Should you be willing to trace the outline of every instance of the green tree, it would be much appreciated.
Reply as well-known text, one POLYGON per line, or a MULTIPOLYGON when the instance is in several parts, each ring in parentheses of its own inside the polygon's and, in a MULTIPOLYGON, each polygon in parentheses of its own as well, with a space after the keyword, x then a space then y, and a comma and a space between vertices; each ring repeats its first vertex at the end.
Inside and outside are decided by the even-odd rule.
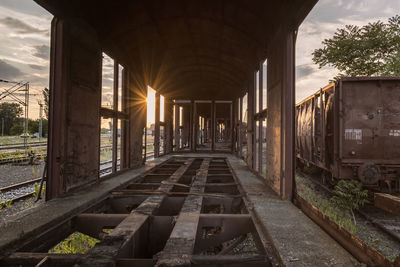
POLYGON ((18 135, 22 134, 24 130, 24 126, 18 123, 17 123, 13 125, 10 130, 10 134, 13 135, 18 135))
MULTIPOLYGON (((39 123, 40 119, 36 119, 36 120, 29 119, 28 122, 28 133, 32 134, 40 132, 39 131, 39 123)), ((47 136, 48 126, 48 120, 44 119, 42 119, 42 130, 43 136, 47 136)))
POLYGON ((29 119, 28 122, 28 133, 33 134, 39 132, 39 120, 33 120, 29 119))
POLYGON ((355 226, 356 222, 354 211, 357 210, 368 202, 367 198, 368 196, 368 190, 362 190, 362 184, 355 180, 350 180, 348 181, 344 180, 340 180, 338 184, 334 187, 334 195, 331 199, 331 201, 340 207, 350 212, 352 216, 355 226))
POLYGON ((42 131, 43 137, 47 137, 48 135, 48 120, 46 119, 42 119, 42 131))
POLYGON ((368 24, 362 27, 352 25, 348 25, 341 29, 337 29, 333 37, 322 42, 323 48, 317 49, 312 53, 314 63, 318 64, 320 68, 326 66, 332 66, 336 68, 341 72, 338 76, 400 76, 400 16, 398 15, 389 19, 387 23, 379 21, 368 24))
POLYGON ((0 103, 0 124, 2 123, 2 119, 4 119, 4 134, 6 135, 10 135, 10 133, 12 126, 18 122, 18 118, 22 115, 23 110, 21 106, 19 104, 15 103, 0 103))

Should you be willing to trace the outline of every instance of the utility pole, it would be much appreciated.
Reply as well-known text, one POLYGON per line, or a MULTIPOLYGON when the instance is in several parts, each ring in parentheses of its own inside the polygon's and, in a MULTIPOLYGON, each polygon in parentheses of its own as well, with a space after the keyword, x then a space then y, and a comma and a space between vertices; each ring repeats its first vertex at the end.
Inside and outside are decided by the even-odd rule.
POLYGON ((25 83, 25 116, 24 133, 24 143, 25 149, 27 146, 27 139, 28 125, 28 121, 29 115, 28 117, 29 103, 29 83, 25 83))
MULTIPOLYGON (((25 121, 23 122, 24 132, 24 143, 25 149, 27 146, 27 137, 26 135, 28 131, 29 107, 29 82, 23 83, 25 82, 17 82, 0 79, 0 83, 7 83, 11 85, 10 87, 0 91, 0 101, 1 101, 6 98, 7 98, 11 99, 14 103, 14 101, 23 106, 25 110, 25 121), (23 92, 24 93, 19 93, 19 92, 23 92), (24 95, 24 99, 22 98, 24 95)), ((4 126, 4 121, 3 123, 3 128, 4 126)))
POLYGON ((40 105, 39 116, 39 141, 41 141, 42 135, 42 117, 43 109, 43 105, 41 101, 38 101, 39 107, 40 105))
POLYGON ((2 118, 2 136, 4 136, 4 118, 2 118))

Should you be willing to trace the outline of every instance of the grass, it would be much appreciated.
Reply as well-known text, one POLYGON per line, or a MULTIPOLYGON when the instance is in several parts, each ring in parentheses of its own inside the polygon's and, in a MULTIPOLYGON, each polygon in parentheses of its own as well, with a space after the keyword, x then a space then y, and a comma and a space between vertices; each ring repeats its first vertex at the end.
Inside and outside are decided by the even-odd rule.
MULTIPOLYGON (((12 159, 16 160, 22 157, 23 157, 27 156, 30 151, 33 151, 36 155, 41 154, 45 154, 47 150, 46 148, 28 148, 24 150, 17 150, 9 152, 1 152, 0 150, 0 160, 7 159, 12 159)), ((45 156, 41 156, 42 161, 44 157, 45 156)))
MULTIPOLYGON (((0 136, 0 145, 20 144, 22 144, 24 143, 24 138, 22 138, 18 136, 0 136)), ((30 143, 34 142, 38 142, 40 140, 37 138, 27 138, 27 142, 30 143)), ((41 138, 40 141, 43 142, 47 141, 47 138, 41 138)))
MULTIPOLYGON (((354 234, 358 232, 358 229, 352 220, 350 214, 342 209, 338 208, 335 204, 328 200, 322 197, 317 193, 313 189, 306 186, 300 182, 296 182, 297 190, 299 195, 306 200, 311 204, 317 208, 317 209, 336 223, 351 233, 354 234)), ((303 179, 300 177, 296 177, 296 179, 303 179)))
MULTIPOLYGON (((40 184, 36 183, 35 183, 34 186, 34 191, 35 189, 33 196, 36 200, 39 194, 40 186, 40 184)), ((46 185, 46 181, 45 183, 44 181, 41 193, 41 198, 45 198, 46 185)))
POLYGON ((2 201, 0 201, 0 213, 3 209, 4 208, 10 208, 12 204, 12 199, 8 200, 2 201))
POLYGON ((393 247, 385 240, 378 236, 373 232, 369 232, 365 225, 355 225, 349 212, 340 208, 328 198, 325 197, 316 190, 308 185, 307 186, 306 178, 296 175, 296 181, 297 193, 303 198, 336 223, 351 233, 376 250, 385 255, 387 259, 393 262, 397 256, 397 250, 393 247))

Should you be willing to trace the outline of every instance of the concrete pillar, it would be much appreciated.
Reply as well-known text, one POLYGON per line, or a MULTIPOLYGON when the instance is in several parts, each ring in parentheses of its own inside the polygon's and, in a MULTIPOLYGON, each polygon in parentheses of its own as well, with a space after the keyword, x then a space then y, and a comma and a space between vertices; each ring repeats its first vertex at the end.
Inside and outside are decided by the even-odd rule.
MULTIPOLYGON (((112 134, 113 139, 112 142, 112 162, 113 160, 112 168, 114 174, 117 170, 117 161, 118 155, 117 155, 118 135, 118 119, 113 117, 113 121, 112 128, 113 129, 112 134)), ((113 79, 114 83, 113 86, 114 90, 113 93, 114 93, 113 97, 114 111, 118 112, 118 105, 116 104, 118 101, 118 65, 115 60, 114 63, 114 75, 113 79)))
POLYGON ((197 140, 198 122, 197 113, 196 102, 195 104, 193 100, 191 103, 191 138, 191 146, 190 148, 192 152, 195 152, 196 150, 197 140))
MULTIPOLYGON (((262 127, 262 121, 259 121, 259 125, 258 129, 256 129, 258 132, 258 136, 259 138, 258 143, 259 141, 258 152, 258 156, 259 154, 258 161, 258 170, 261 174, 263 162, 262 138, 263 134, 262 127)), ((259 112, 262 111, 263 103, 263 63, 262 61, 259 65, 259 87, 258 85, 259 91, 259 112)))
POLYGON ((141 166, 145 160, 145 156, 144 152, 146 144, 147 143, 143 143, 143 134, 146 134, 145 130, 147 119, 147 110, 144 96, 148 95, 147 94, 147 87, 146 83, 142 82, 138 82, 138 78, 133 75, 135 74, 126 70, 127 91, 127 103, 126 110, 128 114, 129 134, 129 142, 128 146, 129 160, 129 168, 135 168, 141 166))
POLYGON ((248 101, 247 124, 247 160, 246 160, 249 167, 254 169, 256 165, 255 162, 255 146, 256 148, 255 139, 255 123, 254 119, 255 107, 255 73, 253 72, 250 76, 248 90, 248 101))
POLYGON ((179 123, 180 115, 180 110, 179 105, 175 104, 174 106, 175 112, 175 126, 174 133, 175 147, 174 151, 179 151, 179 135, 180 121, 179 123))
POLYGON ((173 149, 173 110, 174 106, 172 100, 167 98, 165 98, 164 107, 164 129, 165 133, 164 148, 164 154, 172 153, 173 149))
POLYGON ((99 180, 99 175, 100 117, 102 53, 96 37, 96 33, 84 22, 77 20, 66 21, 55 17, 52 22, 52 41, 50 61, 50 96, 49 119, 48 162, 48 180, 46 186, 46 199, 48 200, 66 193, 75 188, 99 180))
POLYGON ((159 157, 160 153, 160 94, 157 92, 156 91, 155 98, 155 123, 154 142, 154 157, 159 157))
POLYGON ((234 138, 235 140, 234 133, 234 120, 233 116, 234 116, 233 112, 234 108, 233 106, 234 100, 230 105, 230 110, 229 127, 229 137, 231 141, 231 153, 234 153, 234 138))
POLYGON ((294 31, 291 31, 286 25, 275 38, 273 47, 271 47, 268 53, 268 87, 268 95, 267 99, 268 103, 267 132, 267 183, 284 199, 291 200, 294 180, 294 96, 294 44, 295 38, 294 31))
POLYGON ((212 101, 211 108, 211 150, 214 151, 215 151, 216 147, 215 148, 216 136, 216 105, 215 101, 212 101))
POLYGON ((282 136, 284 136, 282 148, 282 159, 283 163, 282 174, 283 178, 281 184, 281 194, 283 199, 293 200, 293 188, 295 176, 295 102, 295 35, 294 31, 290 31, 285 35, 284 58, 284 73, 283 77, 284 83, 284 96, 282 105, 283 107, 283 127, 282 136))
POLYGON ((184 105, 183 108, 183 113, 182 132, 182 137, 183 147, 191 146, 190 145, 190 127, 191 123, 190 114, 190 105, 184 105))
MULTIPOLYGON (((130 133, 129 120, 122 120, 121 123, 121 127, 122 131, 121 136, 121 169, 124 169, 129 168, 129 149, 131 142, 130 137, 129 139, 130 133)), ((123 69, 122 76, 122 112, 128 114, 129 114, 128 109, 129 111, 128 104, 128 97, 129 93, 128 86, 129 82, 127 81, 129 80, 128 76, 129 74, 126 68, 123 69)))
POLYGON ((237 99, 232 102, 233 107, 233 114, 232 133, 232 152, 238 156, 238 136, 239 130, 238 132, 239 127, 238 120, 239 122, 238 113, 239 103, 239 99, 237 99))
POLYGON ((243 97, 240 97, 239 100, 239 117, 238 124, 239 122, 238 131, 238 141, 237 139, 238 147, 238 156, 241 157, 242 157, 242 121, 243 113, 242 115, 243 107, 243 97))

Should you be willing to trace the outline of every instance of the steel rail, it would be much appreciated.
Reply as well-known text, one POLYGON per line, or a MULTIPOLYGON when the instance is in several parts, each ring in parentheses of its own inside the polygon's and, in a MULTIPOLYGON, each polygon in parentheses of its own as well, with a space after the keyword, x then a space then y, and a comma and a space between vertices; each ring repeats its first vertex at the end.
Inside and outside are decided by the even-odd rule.
POLYGON ((36 183, 41 181, 42 178, 36 178, 38 179, 34 179, 23 182, 16 184, 1 188, 0 189, 0 193, 2 193, 17 189, 21 187, 23 187, 27 185, 36 183))

